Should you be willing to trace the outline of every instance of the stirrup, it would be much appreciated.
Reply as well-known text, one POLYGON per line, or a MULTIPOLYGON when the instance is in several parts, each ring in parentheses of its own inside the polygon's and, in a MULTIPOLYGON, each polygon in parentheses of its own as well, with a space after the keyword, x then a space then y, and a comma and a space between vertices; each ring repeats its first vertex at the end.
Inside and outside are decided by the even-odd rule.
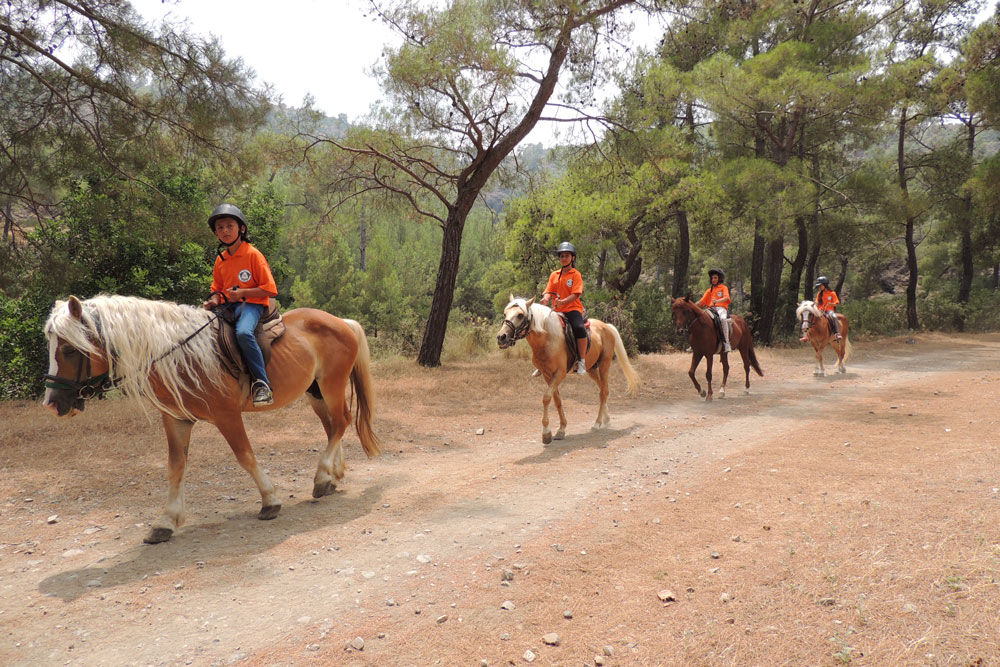
POLYGON ((805 335, 799 338, 800 342, 808 342, 808 336, 805 335))
POLYGON ((251 387, 251 393, 254 406, 264 406, 274 404, 273 395, 271 390, 267 383, 261 380, 255 380, 251 387))

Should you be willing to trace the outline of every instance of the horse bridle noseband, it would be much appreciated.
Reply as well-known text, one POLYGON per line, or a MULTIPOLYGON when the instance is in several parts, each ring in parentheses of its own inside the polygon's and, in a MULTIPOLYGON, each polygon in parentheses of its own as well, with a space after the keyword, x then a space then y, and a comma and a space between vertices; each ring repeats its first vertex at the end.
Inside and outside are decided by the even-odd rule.
POLYGON ((515 326, 511 320, 506 318, 503 321, 503 326, 510 326, 512 331, 513 339, 512 346, 519 340, 523 339, 526 337, 531 325, 530 307, 524 310, 525 315, 523 325, 520 327, 515 326))
POLYGON ((90 355, 72 348, 86 360, 78 362, 76 379, 72 380, 56 375, 48 374, 44 375, 44 386, 50 389, 76 391, 77 393, 75 400, 85 400, 96 396, 101 397, 105 393, 117 387, 116 381, 107 372, 94 376, 90 376, 91 364, 90 355), (86 366, 86 378, 82 380, 84 373, 84 366, 86 366))

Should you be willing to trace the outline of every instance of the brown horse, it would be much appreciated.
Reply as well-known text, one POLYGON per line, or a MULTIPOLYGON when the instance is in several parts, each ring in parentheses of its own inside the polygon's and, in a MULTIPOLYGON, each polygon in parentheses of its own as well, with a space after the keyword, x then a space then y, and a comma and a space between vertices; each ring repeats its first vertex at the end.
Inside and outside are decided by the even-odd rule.
POLYGON ((51 358, 43 403, 61 416, 82 411, 85 399, 119 385, 127 396, 145 398, 160 411, 168 442, 168 495, 165 509, 143 541, 150 543, 165 542, 184 523, 184 475, 192 429, 196 421, 212 422, 226 439, 241 466, 252 476, 263 499, 258 519, 275 519, 281 507, 274 485, 257 463, 243 423, 241 412, 278 409, 309 392, 311 406, 324 426, 328 440, 314 477, 313 497, 331 494, 345 470, 341 439, 352 418, 350 402, 346 398, 346 385, 351 384, 355 405, 355 427, 366 455, 375 456, 382 447, 371 426, 373 398, 369 347, 363 330, 357 322, 338 318, 323 311, 304 308, 285 312, 286 333, 273 343, 268 372, 274 395, 273 406, 253 407, 246 382, 239 382, 223 370, 216 341, 208 326, 214 316, 208 310, 167 302, 158 302, 131 297, 102 295, 82 302, 73 296, 67 301, 57 301, 45 326, 51 358))
POLYGON ((840 340, 834 340, 831 326, 827 319, 813 301, 806 300, 800 303, 796 311, 796 316, 801 322, 802 331, 814 348, 817 360, 817 364, 813 374, 817 376, 825 376, 825 369, 823 363, 823 350, 828 345, 836 352, 838 359, 836 367, 838 373, 846 373, 845 363, 851 352, 851 345, 848 338, 849 330, 849 322, 845 315, 836 312, 841 336, 840 340))
MULTIPOLYGON (((679 331, 688 330, 692 354, 689 376, 699 394, 708 401, 713 400, 712 379, 713 356, 719 353, 723 369, 723 378, 720 390, 720 398, 724 398, 729 371, 728 353, 722 351, 722 345, 711 317, 707 311, 701 308, 689 297, 674 298, 672 305, 672 313, 679 331), (706 389, 702 389, 696 378, 695 372, 703 356, 706 360, 706 389)), ((739 351, 743 362, 745 373, 745 393, 749 394, 750 383, 749 379, 751 366, 760 377, 763 373, 756 357, 749 327, 741 316, 733 315, 730 342, 732 348, 739 351)))
MULTIPOLYGON (((542 439, 545 444, 564 438, 567 422, 558 388, 567 375, 569 364, 567 348, 560 318, 555 312, 546 306, 512 296, 504 311, 504 321, 497 338, 498 346, 503 349, 513 346, 517 340, 526 339, 532 350, 532 362, 548 384, 543 397, 542 439), (549 428, 548 407, 553 399, 560 419, 560 426, 554 436, 549 428)), ((591 343, 585 361, 589 376, 598 384, 600 401, 599 411, 592 430, 596 430, 610 425, 610 417, 607 407, 610 368, 613 357, 617 357, 628 384, 628 394, 635 397, 641 380, 630 363, 619 333, 613 325, 590 318, 591 343)))

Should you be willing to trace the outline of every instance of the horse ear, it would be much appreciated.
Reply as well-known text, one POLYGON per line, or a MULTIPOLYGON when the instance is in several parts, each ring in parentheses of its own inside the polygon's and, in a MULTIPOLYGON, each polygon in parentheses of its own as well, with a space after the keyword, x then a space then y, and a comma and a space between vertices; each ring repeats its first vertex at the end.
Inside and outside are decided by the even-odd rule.
POLYGON ((530 308, 534 302, 536 298, 532 297, 531 299, 526 302, 526 308, 530 308))
POLYGON ((82 304, 78 298, 71 295, 68 301, 68 307, 70 315, 76 319, 82 320, 83 311, 82 304))
POLYGON ((509 303, 514 301, 515 298, 512 293, 510 293, 509 302, 509 303))
POLYGON ((689 292, 684 298, 686 301, 691 302, 692 300, 691 294, 689 292))

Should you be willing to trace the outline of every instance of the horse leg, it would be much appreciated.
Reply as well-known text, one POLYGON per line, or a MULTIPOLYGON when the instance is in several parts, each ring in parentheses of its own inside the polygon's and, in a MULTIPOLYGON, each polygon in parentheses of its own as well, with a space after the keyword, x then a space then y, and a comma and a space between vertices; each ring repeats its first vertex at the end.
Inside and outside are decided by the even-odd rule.
POLYGON ((740 351, 745 373, 745 395, 750 395, 750 384, 749 380, 751 367, 749 359, 749 345, 742 345, 740 351))
POLYGON ((177 419, 165 413, 160 413, 165 428, 168 446, 168 498, 162 514, 154 523, 150 531, 143 541, 148 544, 162 543, 170 539, 174 531, 183 526, 185 505, 183 481, 191 434, 194 422, 177 419))
MULTIPOLYGON (((553 437, 549 427, 549 415, 548 417, 549 404, 557 393, 557 388, 566 374, 565 370, 561 369, 549 379, 547 388, 543 396, 542 438, 543 444, 548 444, 552 441, 553 437)), ((561 407, 561 397, 556 399, 557 409, 560 416, 560 427, 564 435, 566 423, 564 414, 561 407)))
POLYGON ((702 357, 701 353, 693 352, 691 365, 688 374, 695 387, 696 391, 702 397, 706 396, 706 392, 702 390, 702 389, 696 378, 696 370, 701 360, 702 357))
POLYGON ((345 467, 342 443, 342 437, 351 421, 350 409, 345 400, 343 386, 338 391, 323 392, 323 399, 318 399, 310 396, 310 405, 322 423, 328 439, 327 447, 321 455, 314 478, 313 498, 318 498, 332 494, 336 488, 336 482, 344 478, 345 467), (327 402, 327 396, 334 396, 333 401, 327 402), (333 415, 340 415, 339 419, 335 419, 333 415))
POLYGON ((825 369, 823 363, 823 354, 822 356, 823 345, 821 345, 814 343, 814 348, 816 353, 817 365, 816 369, 814 371, 814 376, 825 376, 825 369))
POLYGON ((720 398, 725 398, 725 393, 729 370, 729 366, 728 353, 723 352, 721 355, 721 361, 723 369, 723 377, 720 389, 720 398))
POLYGON ((610 364, 610 360, 606 361, 602 359, 597 370, 590 375, 598 386, 599 392, 599 408, 596 420, 591 429, 593 431, 609 426, 610 422, 610 416, 607 405, 609 393, 609 382, 608 380, 610 364))
POLYGON ((247 436, 241 414, 239 412, 216 417, 215 424, 229 444, 241 467, 249 473, 256 484, 261 495, 262 506, 257 519, 266 520, 274 519, 280 511, 281 505, 277 499, 275 487, 269 478, 259 466, 247 436))
POLYGON ((712 370, 714 359, 713 360, 714 355, 710 353, 711 354, 706 355, 706 387, 707 393, 703 392, 701 395, 705 397, 706 402, 711 402, 713 399, 712 376, 712 370))
POLYGON ((559 417, 560 423, 559 428, 552 438, 555 440, 561 440, 565 438, 565 431, 568 422, 564 410, 561 395, 556 387, 553 391, 553 400, 559 417))

